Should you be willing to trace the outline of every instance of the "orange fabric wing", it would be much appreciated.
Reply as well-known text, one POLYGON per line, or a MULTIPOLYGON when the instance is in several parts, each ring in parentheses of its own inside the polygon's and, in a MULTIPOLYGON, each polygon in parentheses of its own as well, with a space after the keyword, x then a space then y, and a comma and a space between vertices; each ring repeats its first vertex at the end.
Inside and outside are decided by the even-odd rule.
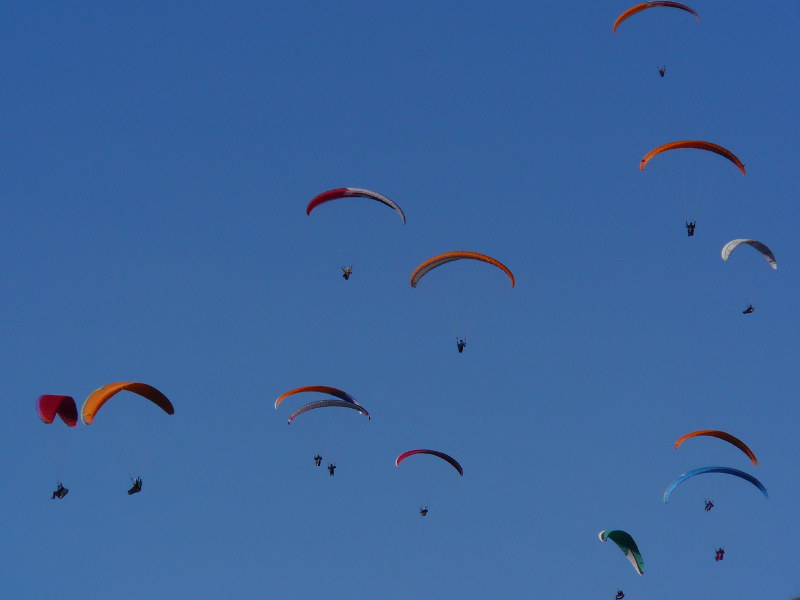
POLYGON ((134 382, 116 382, 104 386, 96 390, 85 400, 81 412, 82 421, 87 425, 91 424, 96 414, 103 405, 116 394, 122 391, 129 391, 137 394, 149 400, 158 406, 168 414, 174 414, 174 408, 171 402, 162 392, 150 385, 144 383, 134 382))
POLYGON ((677 439, 674 445, 676 449, 687 439, 698 436, 710 436, 718 438, 728 442, 737 447, 748 456, 756 467, 758 462, 756 457, 750 448, 740 439, 726 432, 718 430, 700 430, 688 433, 677 439))

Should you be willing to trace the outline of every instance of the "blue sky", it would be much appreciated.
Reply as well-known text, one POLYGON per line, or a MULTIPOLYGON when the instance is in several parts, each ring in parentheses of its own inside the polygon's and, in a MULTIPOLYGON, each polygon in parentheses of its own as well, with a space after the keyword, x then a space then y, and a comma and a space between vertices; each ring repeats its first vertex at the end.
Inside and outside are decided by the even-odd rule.
POLYGON ((261 3, 7 3, 2 26, 3 220, 4 404, 10 413, 4 446, 0 596, 11 598, 311 598, 350 599, 575 597, 608 600, 622 587, 628 599, 793 597, 798 594, 797 331, 796 33, 799 3, 696 2, 700 23, 683 11, 659 8, 639 13, 610 33, 626 2, 261 3), (128 394, 105 406, 89 427, 44 426, 35 416, 35 399, 42 394, 70 394, 80 402, 101 384, 128 380, 153 384, 174 402, 173 417, 128 394), (285 424, 299 397, 274 410, 274 398, 293 387, 316 384, 345 388, 371 412, 370 422, 353 411, 321 410, 285 424), (516 274, 517 287, 485 263, 447 264, 412 289, 407 278, 422 260, 453 249, 496 256, 516 274), (653 146, 680 139, 708 139, 731 149, 748 166, 746 177, 718 155, 689 150, 663 154, 640 172, 639 161, 653 146), (691 468, 720 464, 750 471, 768 487, 769 501, 744 482, 714 474, 686 482, 665 506, 660 496, 671 479, 691 468), (304 206, 319 192, 344 186, 375 189, 404 207, 406 226, 386 207, 360 198, 326 204, 307 217, 304 206), (631 532, 644 554, 646 575, 639 577, 616 548, 598 541, 596 532, 613 527, 631 532), (759 467, 720 440, 695 439, 674 451, 675 438, 700 428, 723 429, 745 440, 759 457, 759 467), (774 250, 780 268, 775 272, 750 248, 739 248, 726 264, 718 252, 730 238, 758 238, 774 250), (397 469, 393 458, 415 446, 452 453, 465 468, 463 477, 432 457, 413 457, 397 469), (318 450, 337 462, 335 478, 312 464, 318 450), (61 503, 49 499, 59 477, 71 491, 61 503), (136 473, 144 478, 142 494, 124 493, 136 473), (686 238, 685 218, 698 219, 697 234, 686 238), (456 353, 456 335, 468 335, 467 350, 456 353), (712 560, 718 544, 728 550, 723 563, 712 560), (353 264, 353 277, 345 283, 339 267, 353 264), (702 511, 709 494, 717 507, 702 511))

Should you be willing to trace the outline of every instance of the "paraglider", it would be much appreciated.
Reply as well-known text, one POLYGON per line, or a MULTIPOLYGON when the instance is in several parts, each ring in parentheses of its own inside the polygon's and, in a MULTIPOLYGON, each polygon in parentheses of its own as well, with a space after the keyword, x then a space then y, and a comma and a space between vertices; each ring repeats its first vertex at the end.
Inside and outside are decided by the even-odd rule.
MULTIPOLYGON (((735 239, 726 243, 721 250, 721 256, 723 261, 727 261, 734 250, 742 245, 746 245, 752 247, 760 253, 773 270, 777 270, 777 261, 772 251, 766 245, 759 241, 750 239, 735 239)), ((755 310, 754 304, 749 303, 741 314, 752 314, 755 310)))
POLYGON ((746 173, 745 167, 738 157, 729 150, 717 144, 710 142, 698 140, 682 140, 668 143, 658 146, 646 154, 642 159, 640 163, 640 170, 644 170, 649 161, 654 157, 664 152, 675 149, 699 149, 709 151, 717 154, 729 160, 740 170, 743 175, 746 173))
MULTIPOLYGON (((37 413, 40 419, 46 424, 52 424, 57 416, 61 419, 66 426, 72 428, 76 427, 78 419, 78 413, 76 404, 74 400, 71 396, 61 395, 43 395, 38 398, 36 405, 37 413)), ((62 499, 70 491, 59 481, 55 490, 51 495, 51 499, 62 499)))
POLYGON ((142 487, 142 481, 141 477, 137 476, 136 478, 132 480, 132 487, 127 491, 128 495, 132 495, 137 493, 141 491, 142 487))
POLYGON ((696 17, 698 23, 700 22, 700 18, 697 12, 688 6, 678 2, 661 0, 663 1, 651 1, 638 4, 628 9, 619 15, 612 27, 612 34, 616 32, 617 26, 630 17, 644 10, 656 7, 670 7, 680 9, 690 13, 696 17))
POLYGON ((665 66, 662 66, 658 68, 658 72, 661 78, 663 78, 665 75, 666 70, 665 66))
POLYGON ((623 600, 625 596, 624 592, 622 590, 618 590, 615 597, 615 600, 623 600))
POLYGON ((106 385, 96 390, 85 400, 81 412, 81 416, 82 420, 85 425, 90 425, 93 421, 96 414, 104 404, 121 391, 129 391, 137 394, 149 400, 165 412, 170 415, 174 414, 174 407, 167 397, 161 392, 152 386, 144 383, 132 382, 119 382, 106 385))
MULTIPOLYGON (((453 251, 434 256, 425 261, 415 268, 410 277, 410 284, 412 288, 416 288, 423 277, 433 270, 450 262, 467 259, 483 262, 495 267, 503 272, 509 278, 512 288, 515 287, 515 276, 508 267, 496 259, 480 253, 468 251, 453 251)), ((451 289, 454 293, 450 293, 444 303, 448 306, 448 311, 452 320, 451 324, 456 335, 458 353, 463 353, 466 343, 466 337, 463 333, 468 332, 468 327, 465 327, 466 316, 475 306, 473 302, 477 297, 470 298, 460 309, 466 313, 454 319, 454 313, 458 312, 461 301, 461 293, 451 289)), ((445 282, 448 277, 444 277, 445 282)))
POLYGON ((695 221, 688 222, 690 221, 686 221, 686 224, 687 234, 689 237, 694 236, 695 229, 696 225, 695 221))
POLYGON ((404 226, 406 222, 406 218, 404 213, 400 207, 386 196, 370 190, 359 188, 348 188, 347 187, 333 189, 322 193, 318 195, 310 201, 306 209, 307 215, 311 214, 312 210, 321 204, 334 200, 349 197, 362 197, 375 200, 395 210, 401 218, 404 226))
POLYGON ((616 544, 626 557, 638 574, 642 575, 644 571, 644 561, 636 543, 630 534, 621 530, 604 530, 599 532, 598 536, 600 540, 604 542, 610 539, 616 544))
MULTIPOLYGON (((149 401, 158 407, 165 413, 169 415, 174 415, 174 408, 170 400, 159 390, 149 384, 138 382, 115 382, 101 387, 90 394, 84 402, 81 411, 81 419, 85 425, 90 425, 94 420, 98 412, 111 400, 117 401, 119 393, 124 391, 131 392, 149 401)), ((128 490, 128 494, 132 495, 141 491, 142 483, 141 477, 132 478, 132 487, 128 490)))
POLYGON ((52 424, 57 415, 68 427, 74 427, 77 425, 78 415, 76 404, 74 400, 71 396, 61 395, 43 395, 38 398, 36 407, 38 415, 43 422, 47 424, 52 424))
POLYGON ((463 259, 471 259, 485 262, 500 269, 509 277, 513 288, 515 285, 515 279, 513 273, 501 262, 489 256, 475 252, 465 251, 454 251, 437 255, 425 261, 416 268, 412 273, 410 280, 411 287, 416 287, 422 277, 432 270, 442 265, 452 261, 463 259))
POLYGON ((705 505, 704 510, 707 512, 709 512, 714 506, 713 502, 710 500, 705 500, 705 505))
POLYGON ((723 560, 724 558, 725 551, 724 549, 720 547, 715 552, 715 561, 719 562, 723 560))
MULTIPOLYGON (((400 217, 404 226, 406 223, 406 217, 399 205, 386 196, 371 190, 360 188, 343 187, 341 188, 332 189, 317 195, 308 203, 305 214, 310 215, 315 208, 323 204, 336 200, 355 197, 366 198, 376 201, 394 210, 400 217)), ((352 266, 341 266, 342 278, 347 281, 351 276, 353 272, 353 267, 352 266)), ((344 239, 352 238, 345 232, 339 232, 339 237, 337 243, 344 239)), ((348 263, 351 260, 346 259, 348 263)))
POLYGON ((677 478, 669 484, 664 493, 663 498, 664 503, 668 502, 669 498, 676 487, 688 479, 702 474, 715 473, 727 474, 735 476, 747 481, 759 489, 766 498, 768 498, 767 490, 759 480, 747 473, 731 467, 713 466, 695 469, 687 472, 677 478))
POLYGON ((63 486, 61 482, 58 482, 56 490, 51 494, 51 499, 62 499, 68 494, 69 490, 63 486))
POLYGON ((352 402, 341 400, 328 399, 309 403, 299 408, 289 416, 288 421, 289 424, 299 415, 311 410, 327 407, 337 407, 348 408, 356 410, 371 420, 371 417, 367 410, 361 406, 352 402))
POLYGON ((440 451, 424 449, 417 449, 413 450, 410 450, 403 453, 398 456, 395 461, 396 467, 408 457, 417 454, 427 454, 439 457, 447 462, 457 470, 459 474, 463 476, 463 469, 459 463, 452 457, 440 451))
POLYGON ((752 450, 740 439, 726 432, 718 430, 697 430, 685 434, 677 439, 674 444, 674 448, 677 449, 687 440, 699 436, 706 436, 718 438, 731 444, 740 450, 748 456, 755 466, 759 465, 757 459, 752 450))
POLYGON ((424 517, 425 516, 428 514, 428 508, 427 506, 423 507, 421 506, 419 510, 419 514, 424 517))
POLYGON ((751 246, 761 253, 764 258, 773 269, 777 270, 777 263, 774 255, 770 249, 764 244, 756 240, 748 239, 734 239, 725 244, 722 248, 721 252, 721 256, 724 261, 727 261, 733 251, 741 245, 743 244, 751 246))
MULTIPOLYGON (((307 392, 327 393, 336 397, 312 401, 302 405, 289 415, 287 422, 290 426, 294 420, 302 414, 324 408, 346 408, 356 411, 371 420, 371 414, 345 391, 328 386, 303 386, 288 391, 280 395, 275 402, 275 409, 287 398, 294 395, 307 392)), ((299 425, 301 432, 310 437, 315 453, 313 459, 316 466, 321 467, 324 455, 327 459, 329 474, 334 475, 331 466, 337 457, 336 447, 341 443, 329 444, 336 436, 341 440, 341 435, 337 433, 337 427, 331 427, 331 418, 335 423, 337 411, 333 411, 332 416, 325 410, 317 421, 313 417, 304 425, 299 425), (317 451, 322 448, 322 452, 317 451)))
POLYGON ((336 468, 336 465, 332 463, 329 463, 327 468, 328 468, 330 477, 331 476, 334 476, 334 472, 336 468))

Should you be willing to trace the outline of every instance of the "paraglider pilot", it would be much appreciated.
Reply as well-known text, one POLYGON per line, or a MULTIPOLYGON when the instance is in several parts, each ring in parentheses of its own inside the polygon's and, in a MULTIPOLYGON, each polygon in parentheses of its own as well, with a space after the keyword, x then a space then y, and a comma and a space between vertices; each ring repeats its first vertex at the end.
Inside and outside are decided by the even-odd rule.
POLYGON ((349 280, 349 278, 352 273, 352 266, 350 267, 346 267, 342 266, 341 268, 343 273, 342 276, 345 280, 349 280))
POLYGON ((711 510, 714 506, 713 502, 710 500, 705 500, 705 506, 704 510, 707 512, 711 510))
POLYGON ((51 494, 51 499, 57 499, 55 498, 62 499, 67 494, 69 490, 63 486, 61 482, 58 481, 56 490, 51 494))
POLYGON ((665 66, 662 66, 658 68, 659 75, 663 78, 665 75, 666 70, 665 66))
POLYGON ((322 458, 318 453, 314 458, 315 463, 318 468, 321 464, 322 458))
POLYGON ((749 314, 753 313, 755 309, 753 305, 751 304, 749 304, 746 309, 742 311, 742 314, 749 314))
POLYGON ((625 596, 624 592, 622 590, 618 590, 616 594, 616 600, 622 600, 625 596))
POLYGON ((466 343, 465 339, 458 338, 457 343, 457 348, 459 353, 462 353, 466 345, 466 343))
POLYGON ((427 515, 428 511, 428 507, 426 506, 424 507, 420 507, 419 514, 424 517, 425 516, 427 515))
POLYGON ((696 221, 694 221, 688 222, 687 220, 685 225, 687 230, 687 235, 691 237, 695 234, 694 233, 696 225, 696 221))
POLYGON ((336 468, 335 464, 329 463, 328 465, 329 475, 332 476, 334 475, 334 472, 336 468))
POLYGON ((133 486, 127 491, 128 495, 131 495, 140 492, 142 488, 142 479, 138 476, 133 480, 133 486))
POLYGON ((725 552, 723 548, 720 548, 716 550, 715 561, 720 561, 724 559, 724 556, 725 552))

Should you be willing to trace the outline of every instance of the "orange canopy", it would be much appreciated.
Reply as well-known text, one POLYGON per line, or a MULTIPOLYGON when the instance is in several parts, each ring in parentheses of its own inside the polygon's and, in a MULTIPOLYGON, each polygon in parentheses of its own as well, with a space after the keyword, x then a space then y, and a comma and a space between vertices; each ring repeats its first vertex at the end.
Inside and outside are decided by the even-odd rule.
POLYGON ((104 386, 96 390, 85 400, 81 412, 81 418, 85 425, 91 424, 98 410, 110 399, 119 392, 124 391, 129 391, 137 394, 149 400, 161 408, 168 414, 174 414, 174 408, 169 399, 161 392, 152 386, 145 383, 133 382, 116 382, 104 386))
POLYGON ((686 434, 677 439, 674 445, 676 449, 687 439, 698 436, 710 436, 718 438, 728 442, 735 446, 747 455, 756 467, 758 462, 756 457, 752 451, 743 441, 732 435, 723 431, 717 430, 698 430, 686 434))

